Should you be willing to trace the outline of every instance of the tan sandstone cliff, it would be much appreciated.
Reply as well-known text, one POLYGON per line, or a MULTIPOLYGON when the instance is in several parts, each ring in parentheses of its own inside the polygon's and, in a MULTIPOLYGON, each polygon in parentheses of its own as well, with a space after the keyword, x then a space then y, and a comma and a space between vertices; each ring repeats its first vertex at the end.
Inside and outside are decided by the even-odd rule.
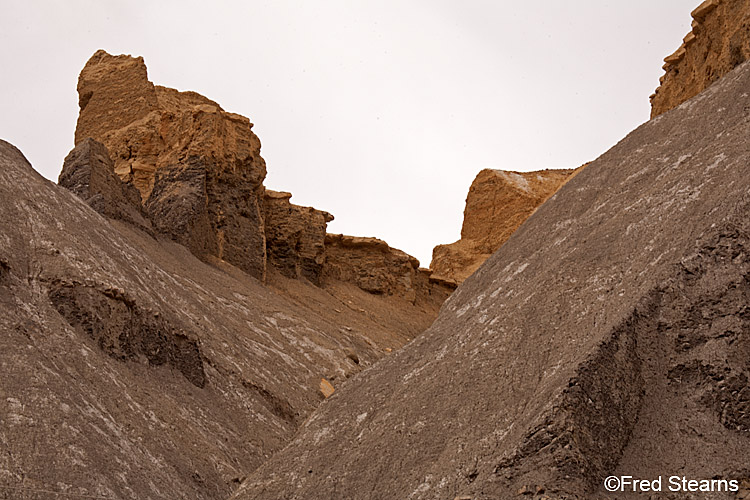
POLYGON ((467 195, 461 239, 451 244, 439 245, 434 248, 431 266, 432 272, 431 281, 438 282, 460 284, 478 269, 481 264, 491 256, 538 207, 552 195, 580 169, 545 170, 532 172, 516 172, 488 169, 480 171, 473 182, 467 195))
POLYGON ((675 107, 699 93, 732 69, 747 59, 750 54, 750 0, 706 0, 691 12, 693 19, 691 32, 685 36, 681 45, 674 53, 666 57, 664 67, 665 73, 660 79, 660 85, 650 97, 652 109, 651 114, 652 118, 675 107))
MULTIPOLYGON (((132 185, 140 195, 140 199, 130 204, 147 219, 148 228, 166 235, 185 246, 195 255, 207 262, 226 261, 264 282, 270 266, 287 278, 303 278, 319 286, 335 280, 349 282, 372 294, 399 295, 413 303, 416 295, 446 295, 448 290, 437 290, 444 286, 428 280, 411 265, 412 257, 388 246, 339 245, 340 238, 326 239, 327 223, 334 219, 331 214, 314 208, 291 204, 291 193, 266 190, 263 184, 267 167, 260 153, 261 144, 248 118, 224 111, 217 103, 194 92, 183 92, 155 85, 149 81, 143 57, 113 56, 100 49, 93 55, 80 74, 78 85, 80 113, 76 130, 74 157, 90 157, 92 147, 97 151, 96 158, 108 157, 107 163, 125 184, 124 190, 134 199, 132 185), (101 147, 87 143, 92 139, 101 143, 101 147)), ((110 194, 120 190, 115 184, 106 190, 110 194)), ((68 180, 71 189, 82 181, 68 180)), ((90 171, 75 174, 86 178, 90 171)))
POLYGON ((225 111, 216 103, 194 92, 182 92, 155 85, 149 81, 143 57, 113 56, 101 50, 91 57, 80 74, 78 85, 80 113, 75 134, 76 145, 90 137, 104 144, 112 157, 117 175, 140 191, 145 209, 157 230, 171 236, 199 257, 214 256, 239 267, 257 278, 264 279, 266 248, 262 212, 263 182, 266 172, 265 163, 260 155, 260 142, 247 118, 225 111))
POLYGON ((398 249, 391 248, 385 241, 370 237, 358 237, 336 234, 328 234, 325 241, 327 258, 325 272, 328 277, 356 284, 359 288, 377 295, 397 295, 414 303, 419 295, 430 295, 434 288, 443 288, 443 292, 448 290, 429 281, 430 271, 419 267, 419 260, 398 249))

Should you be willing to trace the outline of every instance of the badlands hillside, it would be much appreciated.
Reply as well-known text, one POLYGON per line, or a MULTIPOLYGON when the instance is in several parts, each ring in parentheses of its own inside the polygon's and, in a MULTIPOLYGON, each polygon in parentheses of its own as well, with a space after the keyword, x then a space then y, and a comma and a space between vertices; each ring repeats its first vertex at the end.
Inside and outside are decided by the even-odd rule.
MULTIPOLYGON (((750 488, 750 386, 750 344, 747 338, 749 199, 748 96, 750 92, 750 67, 742 54, 697 90, 703 92, 644 124, 562 186, 450 297, 430 329, 393 356, 374 366, 322 405, 289 445, 245 480, 234 498, 437 498, 475 499, 516 498, 643 498, 642 494, 603 491, 604 479, 611 474, 650 478, 678 473, 691 478, 736 480, 740 488, 731 492, 661 494, 650 498, 745 498, 750 488)), ((749 11, 744 3, 708 1, 694 11, 696 46, 711 46, 704 63, 719 66, 727 33, 749 11)), ((693 85, 675 74, 673 87, 693 85)), ((731 37, 747 40, 747 25, 731 37)))
POLYGON ((666 58, 665 75, 651 102, 653 117, 596 160, 574 171, 480 171, 468 195, 461 241, 435 249, 432 270, 378 238, 328 234, 329 212, 291 203, 292 194, 264 188, 267 168, 251 121, 200 95, 153 85, 142 58, 96 51, 81 72, 75 147, 63 161, 58 185, 41 178, 17 148, 0 140, 0 499, 210 499, 214 500, 339 499, 740 499, 750 497, 750 208, 750 61, 749 1, 708 0, 693 11, 694 25, 679 50, 666 58), (652 479, 675 474, 693 479, 736 480, 736 491, 650 494, 604 490, 604 479, 613 475, 652 479))
POLYGON ((0 498, 50 498, 50 494, 78 498, 227 498, 245 476, 283 446, 316 407, 350 377, 405 344, 429 326, 451 289, 431 281, 416 259, 378 239, 326 234, 330 213, 290 203, 291 194, 266 190, 262 185, 266 169, 249 119, 223 111, 217 104, 199 95, 152 85, 142 59, 96 52, 79 77, 80 113, 75 147, 64 161, 58 186, 38 176, 19 151, 4 141, 0 148, 0 295, 2 343, 0 498))
MULTIPOLYGON (((468 192, 460 240, 450 244, 439 245, 434 248, 431 266, 433 280, 452 286, 458 285, 479 268, 544 201, 586 165, 573 170, 549 170, 534 172, 519 172, 485 169, 477 175, 468 192)), ((671 109, 697 94, 750 56, 750 4, 745 0, 707 0, 692 11, 692 28, 676 51, 664 59, 665 74, 660 78, 660 85, 650 97, 653 117, 671 109)))
POLYGON ((253 473, 233 498, 318 498, 503 499, 537 494, 549 498, 603 498, 602 481, 612 473, 647 478, 678 473, 689 477, 746 480, 750 475, 750 344, 747 305, 750 300, 750 149, 747 141, 750 134, 750 63, 736 68, 692 100, 642 125, 568 182, 544 204, 447 300, 433 326, 397 353, 372 367, 325 402, 286 448, 253 473))

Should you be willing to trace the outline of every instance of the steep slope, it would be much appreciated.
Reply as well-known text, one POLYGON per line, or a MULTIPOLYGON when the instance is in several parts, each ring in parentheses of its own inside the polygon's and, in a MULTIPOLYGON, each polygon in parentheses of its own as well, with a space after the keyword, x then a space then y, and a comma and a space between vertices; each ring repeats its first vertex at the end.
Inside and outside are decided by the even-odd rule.
POLYGON ((327 400, 303 426, 292 443, 253 473, 235 495, 235 499, 298 499, 329 498, 376 499, 510 498, 540 491, 553 498, 602 498, 602 479, 616 471, 646 478, 675 474, 697 479, 748 477, 750 458, 750 423, 748 415, 750 264, 750 150, 746 144, 750 131, 750 65, 744 64, 683 106, 644 124, 583 170, 537 210, 479 270, 462 284, 445 304, 431 329, 401 350, 362 374, 327 400))
POLYGON ((269 270, 268 287, 220 259, 197 260, 186 248, 143 227, 130 189, 105 169, 112 167, 104 148, 92 141, 82 141, 66 161, 63 181, 75 194, 40 177, 15 147, 0 141, 0 397, 0 498, 36 500, 52 498, 162 499, 166 498, 225 499, 243 477, 283 445, 324 397, 320 390, 323 377, 338 389, 347 378, 404 344, 430 324, 441 302, 409 302, 396 296, 378 297, 347 283, 332 281, 326 289, 269 270))
POLYGON ((486 169, 481 171, 473 181, 467 196, 461 235, 461 239, 451 244, 439 245, 434 248, 430 266, 433 281, 460 284, 469 276, 506 241, 515 230, 547 199, 578 171, 569 169, 517 172, 486 169))
POLYGON ((692 29, 684 38, 680 47, 672 54, 666 57, 664 67, 665 73, 660 79, 660 85, 651 97, 651 118, 674 108, 699 93, 750 56, 750 0, 706 0, 691 12, 693 18, 692 29))

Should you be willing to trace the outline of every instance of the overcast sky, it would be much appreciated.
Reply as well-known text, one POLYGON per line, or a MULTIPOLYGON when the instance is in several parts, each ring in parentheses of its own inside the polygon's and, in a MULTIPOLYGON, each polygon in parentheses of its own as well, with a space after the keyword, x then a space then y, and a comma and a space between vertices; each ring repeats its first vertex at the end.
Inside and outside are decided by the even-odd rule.
POLYGON ((549 168, 572 168, 597 157, 649 117, 649 96, 657 86, 664 57, 675 51, 690 28, 690 12, 700 0, 562 1, 409 0, 347 1, 147 1, 4 1, 0 18, 0 137, 18 146, 41 174, 56 181, 65 155, 72 147, 78 109, 76 87, 78 73, 95 50, 144 56, 152 82, 182 90, 194 90, 220 103, 224 109, 250 117, 261 140, 268 171, 266 187, 293 192, 292 201, 331 212, 337 219, 329 225, 329 232, 378 237, 429 264, 433 246, 458 240, 466 194, 473 178, 483 168, 525 171, 549 168))

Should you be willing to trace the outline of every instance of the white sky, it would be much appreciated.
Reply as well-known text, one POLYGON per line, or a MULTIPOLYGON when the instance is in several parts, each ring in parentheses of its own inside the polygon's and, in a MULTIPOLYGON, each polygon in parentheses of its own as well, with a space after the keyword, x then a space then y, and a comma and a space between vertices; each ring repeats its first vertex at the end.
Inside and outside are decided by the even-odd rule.
POLYGON ((433 246, 458 240, 466 194, 473 178, 483 167, 522 171, 574 167, 599 156, 649 116, 649 96, 657 86, 663 58, 674 51, 690 28, 690 12, 700 0, 597 0, 491 1, 487 0, 267 1, 4 1, 0 13, 0 137, 18 146, 41 174, 56 181, 64 157, 71 148, 78 110, 76 87, 78 73, 96 49, 144 56, 153 83, 183 90, 194 90, 218 102, 225 110, 249 116, 263 144, 261 153, 268 165, 267 188, 293 192, 293 202, 332 212, 337 219, 329 225, 329 232, 378 237, 429 264, 433 246))

